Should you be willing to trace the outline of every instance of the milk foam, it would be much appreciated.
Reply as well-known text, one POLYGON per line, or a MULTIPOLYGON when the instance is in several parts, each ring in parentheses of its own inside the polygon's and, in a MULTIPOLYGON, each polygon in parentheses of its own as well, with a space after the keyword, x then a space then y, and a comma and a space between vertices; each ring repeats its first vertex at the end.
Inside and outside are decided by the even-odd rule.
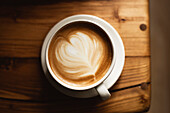
POLYGON ((61 36, 56 39, 56 45, 57 45, 55 49, 55 56, 58 63, 57 67, 59 71, 60 70, 63 70, 59 73, 66 76, 64 77, 75 80, 80 79, 83 77, 93 76, 93 79, 95 79, 95 74, 98 69, 100 64, 101 64, 102 59, 103 49, 102 45, 98 39, 94 36, 90 36, 82 32, 78 31, 73 34, 71 34, 66 40, 65 38, 61 36))

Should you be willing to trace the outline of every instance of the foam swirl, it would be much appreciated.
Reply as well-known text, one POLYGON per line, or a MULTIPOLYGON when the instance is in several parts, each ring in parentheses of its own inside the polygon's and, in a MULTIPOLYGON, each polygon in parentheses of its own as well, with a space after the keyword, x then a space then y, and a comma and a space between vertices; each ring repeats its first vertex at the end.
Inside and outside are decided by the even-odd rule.
POLYGON ((103 58, 102 56, 103 52, 103 48, 102 45, 98 39, 93 35, 89 36, 88 34, 81 32, 76 32, 73 34, 69 35, 69 37, 65 38, 61 36, 59 36, 56 40, 55 45, 56 43, 55 54, 56 59, 57 63, 57 66, 58 70, 63 70, 59 73, 67 78, 74 80, 77 80, 82 78, 93 77, 94 80, 95 78, 95 74, 97 71, 100 65, 103 58))

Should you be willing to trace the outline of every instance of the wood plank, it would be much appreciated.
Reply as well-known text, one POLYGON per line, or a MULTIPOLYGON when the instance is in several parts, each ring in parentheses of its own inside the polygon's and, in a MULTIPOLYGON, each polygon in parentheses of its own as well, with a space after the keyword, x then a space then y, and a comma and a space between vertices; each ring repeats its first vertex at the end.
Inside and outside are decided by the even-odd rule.
POLYGON ((117 112, 115 113, 130 112, 141 112, 146 111, 149 109, 150 101, 150 85, 147 85, 143 90, 141 86, 140 86, 127 89, 119 91, 113 92, 112 91, 112 95, 110 99, 106 101, 102 101, 99 97, 87 99, 78 99, 64 96, 61 101, 60 97, 61 98, 62 97, 58 96, 54 100, 49 102, 45 101, 42 102, 30 101, 12 100, 0 99, 0 108, 2 112, 15 113, 28 113, 32 112, 37 113, 56 113, 60 112, 61 113, 65 112, 70 113, 95 113, 110 113, 117 112))
POLYGON ((133 86, 137 84, 140 84, 144 82, 150 82, 150 57, 126 57, 125 60, 125 64, 121 75, 119 79, 116 83, 111 89, 112 90, 118 89, 126 87, 133 86))
POLYGON ((118 31, 122 38, 125 45, 126 56, 150 56, 149 37, 149 31, 148 4, 148 0, 111 0, 107 1, 86 1, 62 2, 50 4, 38 5, 24 5, 4 6, 0 7, 0 24, 1 22, 0 29, 0 57, 40 57, 40 52, 41 46, 46 35, 52 26, 65 17, 70 16, 76 14, 88 14, 95 15, 107 21, 118 31), (147 28, 143 30, 140 29, 141 24, 144 24, 147 28))
MULTIPOLYGON (((0 97, 12 99, 33 100, 52 100, 59 97, 56 97, 56 95, 63 95, 50 85, 50 84, 45 77, 45 76, 41 68, 40 59, 37 58, 27 59, 26 58, 22 59, 18 58, 18 59, 5 58, 1 58, 0 61, 0 90, 0 97)), ((145 82, 150 82, 150 57, 127 57, 125 61, 125 65, 122 73, 121 76, 118 81, 110 90, 112 91, 114 90, 123 88, 136 85, 145 82)))
MULTIPOLYGON (((0 57, 15 57, 24 58, 35 57, 40 57, 42 42, 43 44, 43 40, 32 40, 32 41, 28 39, 29 40, 25 39, 0 39, 0 57)), ((149 38, 139 38, 133 37, 131 38, 122 38, 123 40, 124 45, 125 49, 125 55, 128 56, 150 56, 150 47, 148 41, 149 43, 149 38)))

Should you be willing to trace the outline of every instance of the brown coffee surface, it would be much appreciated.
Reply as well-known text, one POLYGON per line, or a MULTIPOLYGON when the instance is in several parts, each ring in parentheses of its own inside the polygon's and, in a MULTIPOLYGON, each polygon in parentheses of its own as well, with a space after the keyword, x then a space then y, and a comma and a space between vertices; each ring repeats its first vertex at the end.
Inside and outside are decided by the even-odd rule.
POLYGON ((111 43, 107 35, 102 29, 95 25, 91 23, 83 22, 77 22, 69 24, 58 31, 53 38, 50 44, 49 49, 48 55, 49 63, 53 72, 58 79, 67 84, 76 87, 83 87, 91 85, 95 83, 101 79, 106 73, 110 67, 112 61, 112 57, 113 55, 111 43))

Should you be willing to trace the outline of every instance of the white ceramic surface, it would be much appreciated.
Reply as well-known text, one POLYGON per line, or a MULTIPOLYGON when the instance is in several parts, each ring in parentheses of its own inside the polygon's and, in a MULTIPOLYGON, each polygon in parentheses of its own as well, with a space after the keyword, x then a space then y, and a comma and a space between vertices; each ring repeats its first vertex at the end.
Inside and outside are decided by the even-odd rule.
POLYGON ((45 39, 42 47, 41 56, 41 61, 43 70, 46 76, 49 81, 54 87, 60 91, 65 94, 73 97, 86 98, 93 97, 98 95, 98 93, 95 88, 91 88, 91 89, 86 88, 79 90, 72 90, 61 85, 54 80, 55 78, 52 77, 49 72, 47 68, 46 59, 46 51, 48 44, 50 40, 54 35, 63 25, 63 23, 73 22, 78 21, 86 21, 94 23, 103 29, 111 39, 114 43, 114 54, 117 56, 113 56, 117 59, 114 62, 113 60, 112 66, 109 70, 108 75, 110 76, 105 76, 102 80, 93 86, 90 87, 92 87, 96 86, 102 82, 106 87, 108 89, 116 82, 120 75, 122 71, 124 64, 125 56, 124 47, 121 39, 119 35, 115 29, 108 23, 100 18, 90 15, 74 15, 63 20, 58 23, 50 30, 45 39), (89 90, 84 90, 87 89, 89 90), (113 67, 115 68, 112 68, 113 67))

